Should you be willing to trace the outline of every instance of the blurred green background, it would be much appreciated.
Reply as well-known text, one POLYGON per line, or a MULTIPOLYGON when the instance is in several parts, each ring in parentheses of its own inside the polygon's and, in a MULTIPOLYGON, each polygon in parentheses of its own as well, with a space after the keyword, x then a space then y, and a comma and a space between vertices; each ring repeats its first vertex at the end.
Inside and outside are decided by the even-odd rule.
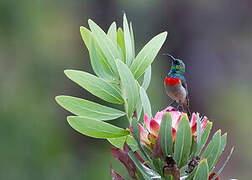
MULTIPOLYGON (((182 1, 160 0, 74 0, 70 1, 64 0, 32 0, 0 0, 0 179, 9 180, 28 180, 32 179, 51 180, 110 179, 109 170, 111 164, 115 170, 126 173, 119 161, 114 160, 109 151, 110 146, 106 141, 90 138, 77 133, 67 124, 66 116, 70 114, 57 105, 54 99, 56 95, 64 94, 91 99, 95 101, 99 100, 66 78, 63 73, 64 69, 77 69, 92 72, 89 59, 88 52, 80 36, 79 29, 81 25, 87 26, 88 17, 100 25, 106 31, 111 22, 116 21, 121 27, 123 11, 127 13, 128 19, 133 22, 137 53, 150 38, 163 31, 169 31, 168 37, 161 51, 153 64, 152 81, 148 92, 152 104, 153 112, 163 109, 169 102, 162 87, 165 74, 169 71, 170 63, 167 57, 160 55, 168 52, 179 58, 183 59, 187 67, 186 76, 188 80, 192 110, 208 116, 210 120, 214 122, 213 132, 219 128, 228 133, 228 145, 223 158, 229 153, 231 146, 235 145, 235 151, 230 161, 222 174, 223 179, 233 178, 244 179, 251 179, 252 155, 251 131, 252 85, 251 73, 252 63, 252 1, 248 0, 239 1, 235 0, 182 1)), ((115 122, 126 128, 127 124, 124 120, 115 122)))

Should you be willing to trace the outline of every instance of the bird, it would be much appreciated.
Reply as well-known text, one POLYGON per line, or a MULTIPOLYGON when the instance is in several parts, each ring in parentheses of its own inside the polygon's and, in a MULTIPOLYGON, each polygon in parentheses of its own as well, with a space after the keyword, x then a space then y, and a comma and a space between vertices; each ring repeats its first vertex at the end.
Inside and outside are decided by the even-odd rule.
POLYGON ((178 105, 177 109, 179 109, 180 106, 182 106, 182 108, 183 112, 187 113, 188 117, 191 118, 191 112, 189 106, 188 90, 186 80, 184 75, 185 71, 185 65, 182 60, 175 58, 172 55, 168 54, 162 54, 164 55, 168 55, 172 61, 171 69, 170 69, 169 73, 165 76, 164 85, 166 93, 173 101, 172 102, 170 105, 172 105, 175 101, 178 105))

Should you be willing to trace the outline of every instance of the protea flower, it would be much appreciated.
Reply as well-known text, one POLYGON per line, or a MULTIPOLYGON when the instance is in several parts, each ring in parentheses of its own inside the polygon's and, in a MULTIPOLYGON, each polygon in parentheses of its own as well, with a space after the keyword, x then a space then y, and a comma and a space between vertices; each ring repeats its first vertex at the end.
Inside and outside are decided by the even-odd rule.
MULTIPOLYGON (((140 133, 140 137, 141 141, 145 143, 148 147, 153 148, 153 144, 154 145, 159 133, 159 128, 163 117, 166 112, 170 112, 172 119, 172 128, 173 142, 175 141, 177 129, 181 118, 184 116, 189 117, 184 113, 179 111, 170 106, 168 106, 168 107, 161 111, 156 113, 155 117, 151 119, 149 118, 147 114, 144 114, 144 128, 141 124, 137 124, 139 125, 140 133)), ((190 123, 191 131, 196 141, 197 135, 197 117, 196 113, 193 113, 192 116, 190 123)), ((205 130, 206 124, 208 120, 204 115, 201 126, 202 133, 205 130)))

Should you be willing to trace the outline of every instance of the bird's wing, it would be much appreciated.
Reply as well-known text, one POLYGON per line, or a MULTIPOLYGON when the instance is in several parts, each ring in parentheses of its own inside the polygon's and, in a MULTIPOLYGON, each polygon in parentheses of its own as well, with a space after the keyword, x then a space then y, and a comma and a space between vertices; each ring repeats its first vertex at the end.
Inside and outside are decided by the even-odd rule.
POLYGON ((184 105, 186 109, 187 113, 189 117, 189 120, 191 118, 191 114, 189 106, 189 102, 188 91, 187 84, 185 80, 182 81, 182 86, 185 88, 186 92, 186 101, 184 105))
POLYGON ((185 88, 187 96, 188 96, 188 91, 187 84, 185 80, 181 80, 183 88, 184 87, 185 88))

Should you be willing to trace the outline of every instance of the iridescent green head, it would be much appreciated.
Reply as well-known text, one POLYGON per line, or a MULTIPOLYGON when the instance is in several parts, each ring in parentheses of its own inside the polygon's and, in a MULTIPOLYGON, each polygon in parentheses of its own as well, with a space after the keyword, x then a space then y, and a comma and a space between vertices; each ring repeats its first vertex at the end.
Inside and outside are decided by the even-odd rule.
POLYGON ((165 55, 167 55, 171 58, 172 62, 171 71, 170 69, 169 75, 170 73, 172 74, 176 74, 183 75, 185 72, 185 65, 182 60, 174 58, 172 55, 168 54, 165 55))

